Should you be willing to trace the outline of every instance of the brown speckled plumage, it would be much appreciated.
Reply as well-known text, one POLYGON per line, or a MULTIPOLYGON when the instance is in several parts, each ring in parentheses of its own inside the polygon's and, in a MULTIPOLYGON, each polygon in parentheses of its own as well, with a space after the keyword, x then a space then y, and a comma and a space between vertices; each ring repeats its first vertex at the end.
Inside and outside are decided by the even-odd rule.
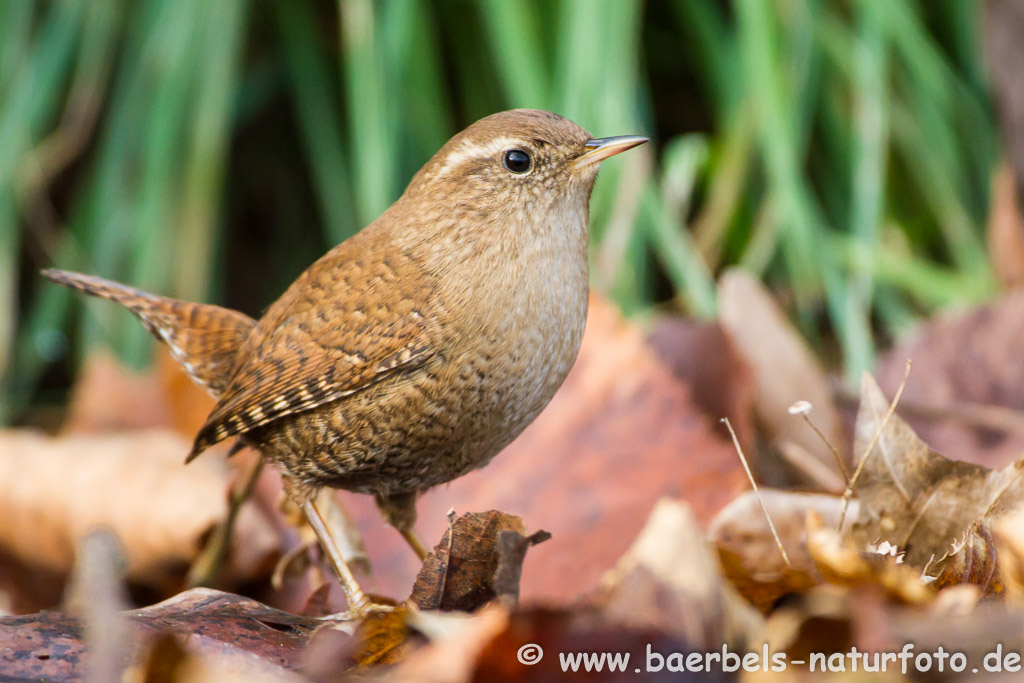
POLYGON ((586 316, 588 281, 587 254, 588 201, 599 164, 577 164, 592 137, 575 123, 549 112, 517 110, 486 117, 454 137, 417 173, 400 199, 363 231, 331 250, 301 275, 258 321, 218 307, 176 302, 87 276, 48 270, 50 278, 131 307, 157 337, 170 344, 193 377, 209 386, 220 399, 196 439, 190 459, 218 441, 239 436, 284 470, 294 497, 307 501, 321 485, 374 494, 390 522, 403 529, 413 524, 415 494, 484 465, 535 418, 565 378, 578 352, 586 316), (529 172, 517 175, 502 164, 508 149, 524 150, 533 158, 529 172))

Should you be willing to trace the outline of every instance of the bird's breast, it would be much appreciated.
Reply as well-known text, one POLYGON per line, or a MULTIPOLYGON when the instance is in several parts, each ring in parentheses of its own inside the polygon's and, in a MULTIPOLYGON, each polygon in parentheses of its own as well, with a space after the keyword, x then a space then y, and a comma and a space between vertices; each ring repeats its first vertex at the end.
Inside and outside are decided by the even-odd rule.
POLYGON ((458 294, 462 310, 452 317, 463 325, 446 360, 450 371, 460 378, 450 385, 464 387, 458 403, 468 429, 466 458, 481 466, 519 434, 546 406, 571 369, 580 346, 586 318, 589 286, 586 231, 586 213, 565 218, 541 229, 550 230, 543 238, 494 245, 490 254, 480 250, 469 258, 479 259, 484 274, 474 282, 475 289, 458 294))

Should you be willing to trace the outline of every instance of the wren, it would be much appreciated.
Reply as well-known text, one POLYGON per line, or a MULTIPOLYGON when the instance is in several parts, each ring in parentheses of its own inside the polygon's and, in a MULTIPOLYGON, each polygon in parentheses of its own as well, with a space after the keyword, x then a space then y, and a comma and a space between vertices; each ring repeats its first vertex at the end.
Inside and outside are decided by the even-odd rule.
POLYGON ((302 507, 342 581, 351 612, 360 616, 372 607, 338 552, 312 501, 321 486, 372 494, 387 521, 398 529, 421 555, 425 552, 413 533, 417 494, 483 466, 516 437, 548 403, 569 372, 579 349, 587 315, 589 201, 600 161, 648 140, 634 135, 596 139, 573 121, 543 110, 514 110, 487 116, 453 137, 417 172, 400 198, 369 226, 337 246, 304 271, 259 320, 225 308, 164 298, 97 277, 56 270, 42 272, 50 280, 127 306, 155 337, 164 342, 187 373, 218 400, 195 439, 189 460, 223 439, 238 438, 282 470, 290 496, 302 507))

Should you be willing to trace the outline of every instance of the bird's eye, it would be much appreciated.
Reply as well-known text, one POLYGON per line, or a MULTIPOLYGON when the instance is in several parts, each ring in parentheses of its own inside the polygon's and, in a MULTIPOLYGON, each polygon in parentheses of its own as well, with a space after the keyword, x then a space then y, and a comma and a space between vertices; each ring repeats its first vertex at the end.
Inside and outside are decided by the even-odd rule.
POLYGON ((504 166, 510 171, 517 174, 523 174, 529 171, 531 166, 531 157, 527 152, 517 149, 504 151, 503 160, 504 166))

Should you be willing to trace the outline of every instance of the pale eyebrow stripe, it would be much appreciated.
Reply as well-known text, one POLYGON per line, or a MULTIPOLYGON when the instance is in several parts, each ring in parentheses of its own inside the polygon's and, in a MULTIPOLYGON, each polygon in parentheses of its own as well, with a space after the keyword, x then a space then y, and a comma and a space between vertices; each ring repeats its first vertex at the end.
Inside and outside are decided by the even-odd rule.
POLYGON ((499 137, 480 144, 467 140, 447 155, 443 165, 438 171, 438 175, 444 175, 467 160, 494 155, 505 149, 528 147, 522 139, 509 137, 499 137))

